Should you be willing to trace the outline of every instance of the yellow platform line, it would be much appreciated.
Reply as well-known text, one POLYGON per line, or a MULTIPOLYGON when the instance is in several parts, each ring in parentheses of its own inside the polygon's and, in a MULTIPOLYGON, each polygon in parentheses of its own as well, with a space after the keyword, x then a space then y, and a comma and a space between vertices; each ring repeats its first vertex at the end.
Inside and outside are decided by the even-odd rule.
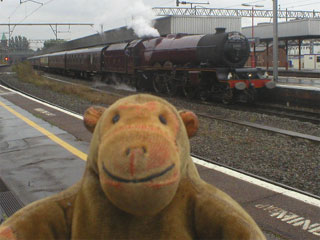
POLYGON ((71 153, 75 155, 81 159, 85 161, 87 160, 87 154, 86 154, 69 144, 58 137, 52 133, 45 129, 40 126, 34 122, 25 117, 0 101, 0 106, 4 107, 7 110, 22 120, 32 127, 40 132, 56 143, 61 146, 65 149, 71 153))

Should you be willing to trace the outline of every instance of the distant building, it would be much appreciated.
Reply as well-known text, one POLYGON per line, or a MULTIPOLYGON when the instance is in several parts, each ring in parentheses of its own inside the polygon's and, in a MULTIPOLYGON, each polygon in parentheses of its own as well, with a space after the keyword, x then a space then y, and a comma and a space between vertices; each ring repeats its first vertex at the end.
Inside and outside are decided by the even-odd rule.
MULTIPOLYGON (((254 64, 258 67, 273 67, 273 46, 269 44, 268 53, 265 44, 261 44, 255 48, 255 60, 256 64, 254 64)), ((286 65, 289 64, 289 68, 290 67, 290 63, 287 63, 286 53, 285 46, 281 45, 279 46, 278 57, 278 66, 281 67, 286 67, 286 65)), ((245 66, 250 67, 251 65, 251 57, 252 55, 250 54, 245 66)))

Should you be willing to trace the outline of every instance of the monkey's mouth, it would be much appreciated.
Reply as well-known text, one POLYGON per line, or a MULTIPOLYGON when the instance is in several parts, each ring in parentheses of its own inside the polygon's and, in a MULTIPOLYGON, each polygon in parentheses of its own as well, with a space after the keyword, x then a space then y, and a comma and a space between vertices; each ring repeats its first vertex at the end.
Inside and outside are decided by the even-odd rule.
POLYGON ((150 175, 149 176, 138 179, 127 179, 119 177, 114 175, 108 171, 104 164, 103 165, 103 169, 106 174, 112 179, 118 182, 125 183, 142 183, 150 181, 156 178, 160 177, 164 175, 175 167, 175 164, 173 164, 162 171, 161 172, 150 175))

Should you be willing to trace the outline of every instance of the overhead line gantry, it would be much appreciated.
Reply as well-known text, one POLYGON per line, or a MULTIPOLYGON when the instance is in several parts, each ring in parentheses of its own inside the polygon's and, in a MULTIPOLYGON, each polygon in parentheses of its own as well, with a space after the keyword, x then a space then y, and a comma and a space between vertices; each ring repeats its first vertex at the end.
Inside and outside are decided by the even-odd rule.
MULTIPOLYGON (((164 7, 157 7, 153 8, 154 13, 158 16, 210 16, 233 17, 251 17, 253 16, 259 18, 273 18, 273 10, 249 9, 239 9, 217 8, 210 8, 198 7, 196 6, 192 8, 164 7)), ((294 18, 300 19, 305 18, 320 18, 320 11, 296 11, 282 10, 278 10, 278 18, 287 18, 285 19, 294 18)))
POLYGON ((58 39, 58 35, 59 31, 58 30, 58 26, 69 26, 70 29, 70 26, 89 26, 93 27, 95 25, 91 23, 0 23, 0 26, 8 26, 9 28, 9 43, 13 32, 17 26, 50 26, 56 38, 56 40, 58 39))

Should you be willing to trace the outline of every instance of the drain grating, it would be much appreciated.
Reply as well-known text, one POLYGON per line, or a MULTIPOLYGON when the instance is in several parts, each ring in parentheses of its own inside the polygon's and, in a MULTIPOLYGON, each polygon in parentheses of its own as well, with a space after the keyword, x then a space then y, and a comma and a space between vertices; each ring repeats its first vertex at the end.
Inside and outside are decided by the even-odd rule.
POLYGON ((18 210, 24 206, 24 205, 8 188, 1 178, 0 179, 0 223, 7 217, 11 216, 13 214, 18 210))
POLYGON ((8 192, 0 192, 0 206, 3 210, 6 215, 7 216, 9 217, 24 206, 24 204, 10 191, 6 191, 8 192))
POLYGON ((5 184, 0 177, 0 192, 4 192, 9 191, 9 190, 5 184))

